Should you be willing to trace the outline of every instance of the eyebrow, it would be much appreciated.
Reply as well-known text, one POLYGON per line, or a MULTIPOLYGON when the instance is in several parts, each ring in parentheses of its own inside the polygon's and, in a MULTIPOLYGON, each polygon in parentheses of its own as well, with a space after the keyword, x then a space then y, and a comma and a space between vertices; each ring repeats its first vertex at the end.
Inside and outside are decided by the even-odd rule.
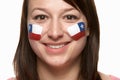
POLYGON ((34 12, 36 10, 47 11, 43 8, 35 8, 31 11, 34 12))
MULTIPOLYGON (((62 9, 60 10, 64 12, 62 13, 74 10, 79 11, 77 9, 73 8, 64 8, 66 9, 62 9)), ((47 12, 49 11, 45 8, 35 8, 31 11, 34 12, 36 10, 45 11, 43 12, 47 12)))

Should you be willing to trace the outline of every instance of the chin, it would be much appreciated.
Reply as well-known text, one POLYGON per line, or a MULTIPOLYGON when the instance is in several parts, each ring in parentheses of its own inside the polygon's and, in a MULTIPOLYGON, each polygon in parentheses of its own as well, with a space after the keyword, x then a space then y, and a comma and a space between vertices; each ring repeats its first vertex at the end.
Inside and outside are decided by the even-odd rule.
POLYGON ((47 59, 45 60, 47 61, 45 61, 48 66, 55 67, 57 68, 58 67, 66 66, 69 62, 69 58, 61 57, 59 56, 55 57, 54 55, 54 57, 47 59))

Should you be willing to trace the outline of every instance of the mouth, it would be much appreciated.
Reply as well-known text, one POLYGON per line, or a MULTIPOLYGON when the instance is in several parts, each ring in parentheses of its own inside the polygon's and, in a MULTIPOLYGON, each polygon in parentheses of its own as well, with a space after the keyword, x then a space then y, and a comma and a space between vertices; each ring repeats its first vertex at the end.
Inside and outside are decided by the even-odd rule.
POLYGON ((45 49, 45 51, 49 54, 62 54, 66 52, 68 50, 69 46, 69 44, 72 42, 65 42, 57 43, 53 43, 49 42, 51 43, 44 43, 45 49))
POLYGON ((56 49, 61 48, 65 46, 65 44, 60 44, 62 45, 46 45, 50 48, 56 49))
POLYGON ((59 49, 64 47, 68 45, 70 42, 66 42, 62 43, 44 43, 45 46, 52 49, 59 49))

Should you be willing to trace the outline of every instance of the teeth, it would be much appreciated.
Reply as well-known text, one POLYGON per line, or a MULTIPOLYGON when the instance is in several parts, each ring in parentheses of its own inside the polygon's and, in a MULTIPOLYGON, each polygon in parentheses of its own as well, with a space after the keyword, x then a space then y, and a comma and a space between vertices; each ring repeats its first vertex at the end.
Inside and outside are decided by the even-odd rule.
POLYGON ((48 45, 48 47, 56 49, 61 48, 65 46, 64 44, 60 45, 48 45))

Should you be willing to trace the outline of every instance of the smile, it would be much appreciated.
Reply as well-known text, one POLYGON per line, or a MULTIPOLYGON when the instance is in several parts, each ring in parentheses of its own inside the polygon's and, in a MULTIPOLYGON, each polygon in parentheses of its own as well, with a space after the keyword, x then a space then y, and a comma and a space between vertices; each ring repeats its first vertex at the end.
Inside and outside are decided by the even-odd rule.
POLYGON ((65 44, 60 44, 62 45, 46 45, 50 48, 56 49, 61 48, 65 46, 65 44))
POLYGON ((44 46, 45 44, 45 49, 48 54, 60 54, 65 53, 68 48, 68 45, 71 43, 69 42, 65 42, 61 43, 45 43, 44 46))
POLYGON ((57 49, 62 48, 71 42, 65 42, 63 43, 44 43, 45 46, 50 48, 57 49))

